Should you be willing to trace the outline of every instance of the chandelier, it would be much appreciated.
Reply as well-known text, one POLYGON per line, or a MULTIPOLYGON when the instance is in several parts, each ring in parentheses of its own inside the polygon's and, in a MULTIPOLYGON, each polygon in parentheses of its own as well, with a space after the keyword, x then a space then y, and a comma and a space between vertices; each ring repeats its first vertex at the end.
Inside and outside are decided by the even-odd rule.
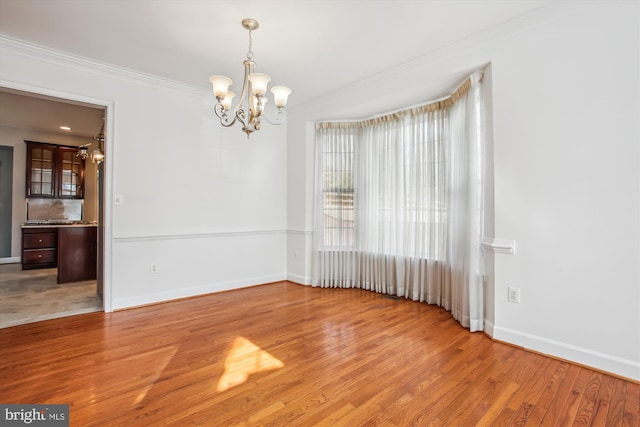
MULTIPOLYGON (((105 140, 104 133, 104 117, 103 119, 103 123, 100 131, 98 135, 92 138, 98 142, 98 147, 92 151, 91 156, 93 162, 99 164, 103 161, 105 156, 102 148, 105 140)), ((78 147, 78 151, 76 156, 80 157, 84 160, 89 156, 88 149, 93 143, 87 143, 89 144, 84 144, 78 147)))
POLYGON ((271 79, 269 75, 255 72, 255 62, 253 62, 252 41, 251 32, 259 28, 259 23, 253 19, 247 18, 242 21, 242 26, 249 31, 249 46, 246 58, 243 62, 244 70, 244 76, 242 90, 236 106, 232 110, 231 106, 235 93, 228 90, 233 81, 225 76, 213 75, 209 79, 213 86, 213 91, 217 101, 214 111, 223 126, 229 127, 238 122, 242 124, 242 131, 246 133, 248 139, 251 133, 260 130, 261 121, 263 117, 270 123, 276 125, 283 124, 285 117, 284 108, 291 90, 283 86, 275 86, 271 88, 277 110, 271 119, 265 116, 265 106, 268 100, 266 96, 267 86, 271 79))

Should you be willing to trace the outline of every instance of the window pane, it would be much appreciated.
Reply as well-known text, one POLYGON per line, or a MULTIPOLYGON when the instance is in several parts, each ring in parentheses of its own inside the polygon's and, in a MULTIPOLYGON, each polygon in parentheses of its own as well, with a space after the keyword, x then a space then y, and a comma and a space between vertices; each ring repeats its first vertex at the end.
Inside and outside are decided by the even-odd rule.
POLYGON ((354 153, 354 146, 352 138, 346 138, 335 140, 326 139, 323 144, 322 164, 324 228, 324 246, 329 247, 340 247, 351 248, 354 244, 354 228, 355 224, 353 171, 354 153))

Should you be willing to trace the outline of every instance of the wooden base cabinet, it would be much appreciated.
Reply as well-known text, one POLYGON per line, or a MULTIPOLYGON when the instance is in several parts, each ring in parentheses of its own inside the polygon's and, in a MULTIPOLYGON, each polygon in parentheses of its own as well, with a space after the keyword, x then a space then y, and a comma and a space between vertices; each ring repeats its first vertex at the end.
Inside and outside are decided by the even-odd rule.
POLYGON ((24 228, 22 234, 22 270, 44 268, 51 268, 57 266, 57 228, 52 227, 50 228, 24 228))
POLYGON ((72 227, 60 227, 58 231, 58 283, 62 283, 87 280, 95 280, 97 276, 97 227, 83 227, 76 226, 72 227))
POLYGON ((60 227, 38 227, 22 229, 22 270, 57 267, 57 283, 63 283, 88 280, 97 280, 97 226, 62 226, 60 227))

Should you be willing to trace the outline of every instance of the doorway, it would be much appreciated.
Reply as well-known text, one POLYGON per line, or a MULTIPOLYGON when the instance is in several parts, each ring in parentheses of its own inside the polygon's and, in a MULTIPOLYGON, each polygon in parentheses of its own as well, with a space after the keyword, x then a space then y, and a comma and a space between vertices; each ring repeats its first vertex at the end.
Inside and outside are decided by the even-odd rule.
MULTIPOLYGON (((43 114, 51 116, 53 111, 62 110, 70 106, 78 108, 82 107, 100 112, 100 122, 104 127, 103 141, 100 149, 106 154, 105 160, 91 167, 90 173, 95 174, 93 186, 96 194, 95 205, 84 207, 85 211, 92 211, 98 228, 97 269, 97 278, 94 282, 94 292, 101 296, 100 306, 89 311, 112 311, 110 279, 110 256, 111 230, 107 223, 110 218, 111 206, 107 206, 107 195, 110 190, 111 152, 111 133, 113 102, 39 88, 35 88, 17 84, 8 83, 0 88, 0 93, 8 92, 28 98, 45 100, 55 104, 52 110, 44 110, 43 114)), ((21 280, 26 280, 33 285, 44 281, 47 274, 55 276, 55 272, 47 271, 43 269, 37 277, 31 277, 20 269, 20 251, 20 224, 26 220, 26 212, 15 212, 24 208, 25 203, 18 203, 14 200, 11 217, 18 218, 10 222, 9 228, 12 232, 13 243, 9 243, 9 258, 5 255, 0 255, 6 265, 0 265, 0 273, 3 279, 21 280), (15 264, 7 264, 8 259, 15 264)), ((16 180, 24 176, 20 169, 16 171, 17 164, 13 161, 13 179, 14 198, 23 192, 14 193, 19 186, 16 180)), ((31 129, 26 125, 20 123, 12 125, 28 132, 44 131, 49 129, 31 129)), ((20 120, 15 117, 16 109, 13 104, 2 111, 11 111, 11 119, 20 120)), ((12 150, 16 160, 24 158, 24 151, 12 150)), ((98 134, 101 126, 92 126, 93 137, 98 134)), ((61 309, 59 317, 76 313, 61 309)), ((77 312, 87 312, 87 307, 82 307, 77 312)), ((5 116, 1 126, 13 126, 6 123, 5 116)), ((33 113, 29 119, 33 123, 33 113)), ((69 308, 63 303, 59 305, 69 308)), ((2 194, 6 194, 3 187, 2 194)), ((60 141, 50 141, 56 143, 60 141)))

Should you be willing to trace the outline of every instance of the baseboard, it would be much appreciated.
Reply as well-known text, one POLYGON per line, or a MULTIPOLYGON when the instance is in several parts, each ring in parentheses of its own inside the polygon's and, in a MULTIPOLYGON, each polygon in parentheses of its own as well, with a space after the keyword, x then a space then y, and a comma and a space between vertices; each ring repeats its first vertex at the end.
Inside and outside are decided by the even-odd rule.
POLYGON ((484 321, 484 333, 488 335, 489 337, 493 338, 494 334, 494 324, 485 318, 484 321))
POLYGON ((21 258, 19 257, 7 257, 5 258, 0 258, 0 264, 6 264, 21 263, 21 258))
POLYGON ((290 273, 287 273, 287 280, 298 284, 306 285, 310 285, 312 280, 308 277, 303 276, 290 273))
POLYGON ((576 346, 569 344, 498 326, 490 325, 491 333, 489 333, 487 323, 485 320, 485 332, 495 340, 518 346, 538 353, 565 360, 596 369, 597 370, 628 379, 634 382, 640 382, 640 363, 634 361, 576 346))
POLYGON ((119 310, 137 307, 186 298, 204 295, 219 292, 254 286, 262 284, 288 280, 284 275, 270 275, 235 281, 216 283, 203 286, 188 288, 174 289, 167 291, 130 297, 120 298, 113 298, 113 310, 119 310))

